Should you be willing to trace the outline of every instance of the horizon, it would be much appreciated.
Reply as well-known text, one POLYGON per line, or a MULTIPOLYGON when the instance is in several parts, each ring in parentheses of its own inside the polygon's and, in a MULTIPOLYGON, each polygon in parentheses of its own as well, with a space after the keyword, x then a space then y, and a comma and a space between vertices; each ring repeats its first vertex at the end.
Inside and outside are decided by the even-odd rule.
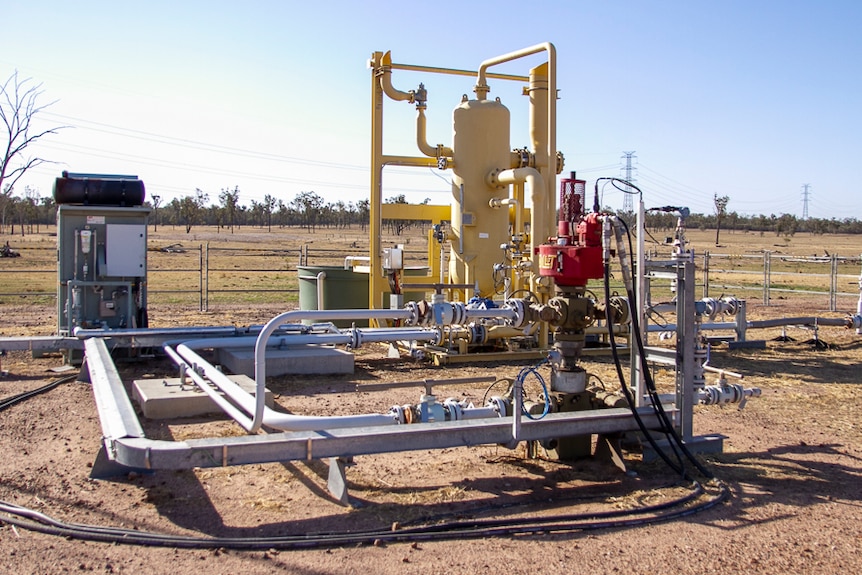
MULTIPOLYGON (((642 188, 647 207, 671 204, 689 207, 693 213, 711 214, 714 196, 729 196, 728 211, 746 215, 787 214, 802 218, 807 183, 809 218, 858 218, 862 211, 862 196, 849 189, 862 119, 854 98, 862 86, 862 74, 853 63, 862 58, 862 42, 855 30, 862 21, 862 5, 845 0, 817 4, 771 0, 752 5, 736 0, 715 5, 671 1, 648 6, 639 3, 537 2, 532 10, 520 12, 523 39, 511 40, 511 10, 521 4, 502 1, 496 10, 460 5, 450 19, 420 21, 412 9, 387 1, 374 14, 349 1, 310 6, 300 3, 153 2, 141 7, 94 1, 73 4, 45 2, 16 3, 7 9, 8 21, 32 23, 7 29, 0 41, 0 74, 4 80, 16 70, 44 90, 40 104, 57 101, 39 116, 40 125, 74 125, 28 151, 57 163, 40 165, 17 183, 18 196, 27 185, 46 198, 61 171, 136 174, 164 204, 202 189, 213 201, 221 190, 240 186, 242 206, 270 195, 286 201, 307 190, 329 201, 361 201, 369 196, 370 78, 364 64, 373 50, 390 51, 397 63, 475 70, 482 60, 548 40, 555 44, 559 60, 558 147, 567 157, 562 177, 575 170, 591 189, 596 177, 624 177, 624 151, 637 151, 633 183, 642 188)), ((392 82, 405 91, 423 82, 429 91, 428 138, 431 143, 451 144, 451 111, 463 93, 471 94, 473 80, 396 69, 392 82)), ((448 171, 395 168, 385 171, 383 199, 403 194, 411 203, 449 204, 448 171)), ((413 106, 385 101, 385 152, 415 155, 413 106)), ((499 96, 512 113, 511 148, 529 142, 521 83, 492 81, 492 96, 499 96)), ((544 58, 534 58, 499 67, 501 72, 521 74, 544 58)), ((622 193, 606 188, 601 205, 622 209, 622 193)))

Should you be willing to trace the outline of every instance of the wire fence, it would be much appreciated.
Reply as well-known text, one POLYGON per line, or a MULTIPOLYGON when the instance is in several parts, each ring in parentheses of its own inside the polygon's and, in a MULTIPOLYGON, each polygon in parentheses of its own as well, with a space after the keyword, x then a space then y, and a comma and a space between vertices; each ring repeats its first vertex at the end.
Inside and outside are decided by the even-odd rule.
MULTIPOLYGON (((348 263, 367 259, 367 252, 360 247, 346 249, 320 248, 308 243, 292 249, 261 247, 219 247, 205 243, 195 246, 176 245, 150 249, 148 256, 148 297, 150 303, 180 303, 206 311, 212 306, 226 303, 289 302, 298 300, 299 286, 298 268, 304 266, 343 266, 348 263)), ((697 283, 704 298, 731 295, 749 300, 756 299, 768 307, 774 297, 784 298, 802 296, 819 300, 831 311, 838 311, 860 295, 862 258, 836 255, 804 257, 790 256, 766 251, 761 254, 729 254, 704 252, 696 261, 697 283)), ((20 257, 0 258, 0 304, 18 298, 57 298, 57 251, 43 246, 17 249, 20 257)), ((406 265, 427 265, 425 250, 405 250, 406 265)))
MULTIPOLYGON (((194 246, 176 244, 161 248, 150 248, 147 260, 147 290, 149 305, 161 303, 184 304, 206 312, 212 306, 228 303, 288 302, 297 301, 299 292, 298 271, 301 266, 340 267, 367 259, 367 252, 358 247, 349 249, 319 248, 307 243, 293 249, 213 246, 205 243, 194 246)), ((56 299, 58 286, 57 252, 54 248, 24 247, 16 250, 21 256, 12 258, 0 258, 0 304, 25 298, 40 299, 56 299)), ((424 263, 427 253, 420 250, 405 250, 404 254, 407 265, 424 263)))
POLYGON ((785 255, 766 251, 761 254, 747 254, 739 255, 704 252, 697 266, 699 284, 703 297, 715 297, 732 290, 737 297, 744 297, 745 293, 756 294, 765 306, 769 306, 774 295, 821 297, 830 311, 839 311, 839 302, 844 303, 851 298, 858 298, 862 289, 861 257, 845 257, 837 255, 801 257, 785 255))

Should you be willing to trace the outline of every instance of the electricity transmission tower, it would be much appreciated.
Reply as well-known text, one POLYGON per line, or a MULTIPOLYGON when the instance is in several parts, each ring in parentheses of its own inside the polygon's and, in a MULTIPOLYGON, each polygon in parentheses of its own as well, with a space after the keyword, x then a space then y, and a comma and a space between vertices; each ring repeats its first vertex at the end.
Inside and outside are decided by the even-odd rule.
POLYGON ((802 192, 803 204, 803 208, 802 219, 806 221, 809 217, 809 213, 808 209, 810 196, 811 193, 810 190, 811 185, 807 183, 802 185, 803 190, 802 192))
MULTIPOLYGON (((633 171, 637 171, 637 168, 632 166, 632 160, 638 157, 634 155, 635 151, 628 152, 624 151, 621 159, 625 157, 626 165, 622 170, 624 170, 624 178, 627 182, 636 183, 636 181, 633 177, 633 171)), ((624 194, 623 209, 623 213, 633 213, 633 198, 632 200, 633 191, 631 187, 626 186, 626 193, 624 194)))

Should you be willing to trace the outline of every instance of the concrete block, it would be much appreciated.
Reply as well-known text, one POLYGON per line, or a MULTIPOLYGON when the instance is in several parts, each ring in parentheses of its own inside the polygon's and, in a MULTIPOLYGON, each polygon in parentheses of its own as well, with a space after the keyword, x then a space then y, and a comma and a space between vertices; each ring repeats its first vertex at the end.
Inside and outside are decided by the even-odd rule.
MULTIPOLYGON (((266 373, 267 377, 288 374, 352 374, 354 369, 354 357, 352 353, 334 348, 311 345, 281 349, 268 349, 266 355, 266 373)), ((254 376, 254 350, 250 348, 240 349, 218 349, 218 361, 228 372, 254 376)))
MULTIPOLYGON (((179 378, 155 378, 151 379, 134 380, 132 384, 133 399, 139 404, 145 417, 149 419, 167 419, 200 416, 210 414, 223 413, 207 394, 191 382, 181 387, 179 378)), ((250 394, 255 395, 256 386, 254 380, 244 375, 230 375, 230 379, 250 394)), ((265 402, 267 406, 272 407, 274 402, 272 392, 266 389, 265 402)))

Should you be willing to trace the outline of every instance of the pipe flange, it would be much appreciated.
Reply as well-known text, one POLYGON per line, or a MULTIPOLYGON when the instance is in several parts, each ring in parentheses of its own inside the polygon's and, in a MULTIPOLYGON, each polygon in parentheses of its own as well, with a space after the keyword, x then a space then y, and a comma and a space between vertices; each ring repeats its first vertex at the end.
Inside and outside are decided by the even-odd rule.
POLYGON ((418 304, 414 301, 410 301, 405 305, 405 309, 410 312, 410 316, 404 320, 406 326, 413 327, 419 325, 419 319, 420 313, 418 304))
POLYGON ((520 299, 510 299, 505 302, 503 307, 513 310, 515 316, 510 320, 513 327, 520 328, 526 324, 526 309, 524 300, 520 299))
POLYGON ((727 315, 732 317, 737 315, 739 312, 741 307, 741 303, 739 299, 735 297, 729 296, 721 299, 725 305, 724 313, 727 315))
POLYGON ((402 406, 395 405, 390 408, 389 414, 390 413, 397 424, 405 424, 406 422, 404 412, 404 410, 402 406))
POLYGON ((520 149, 515 149, 512 151, 513 159, 513 168, 535 167, 535 155, 530 152, 527 147, 520 149))
POLYGON ((466 305, 462 302, 451 302, 452 318, 450 323, 456 325, 462 325, 466 323, 467 319, 467 310, 466 305))
POLYGON ((461 405, 455 398, 449 398, 444 401, 443 405, 448 415, 448 421, 459 421, 463 419, 463 410, 461 405))
POLYGON ((501 189, 507 187, 499 181, 499 174, 505 171, 500 168, 494 168, 487 174, 485 179, 488 186, 492 188, 501 189))
POLYGON ((617 296, 612 296, 609 305, 614 311, 614 322, 622 325, 631 323, 631 305, 627 297, 617 296))
POLYGON ((717 300, 713 298, 706 298, 703 300, 706 306, 706 311, 710 321, 714 320, 719 311, 721 307, 721 303, 717 300))
POLYGON ((350 330, 351 340, 350 345, 352 349, 358 349, 361 347, 363 340, 362 332, 357 328, 355 327, 350 330))
POLYGON ((494 408, 498 415, 498 417, 507 417, 507 410, 508 402, 506 399, 496 396, 494 396, 488 400, 487 406, 494 408))
POLYGON ((484 345, 487 341, 487 331, 484 325, 480 324, 473 324, 469 326, 470 332, 470 343, 477 345, 484 345))

